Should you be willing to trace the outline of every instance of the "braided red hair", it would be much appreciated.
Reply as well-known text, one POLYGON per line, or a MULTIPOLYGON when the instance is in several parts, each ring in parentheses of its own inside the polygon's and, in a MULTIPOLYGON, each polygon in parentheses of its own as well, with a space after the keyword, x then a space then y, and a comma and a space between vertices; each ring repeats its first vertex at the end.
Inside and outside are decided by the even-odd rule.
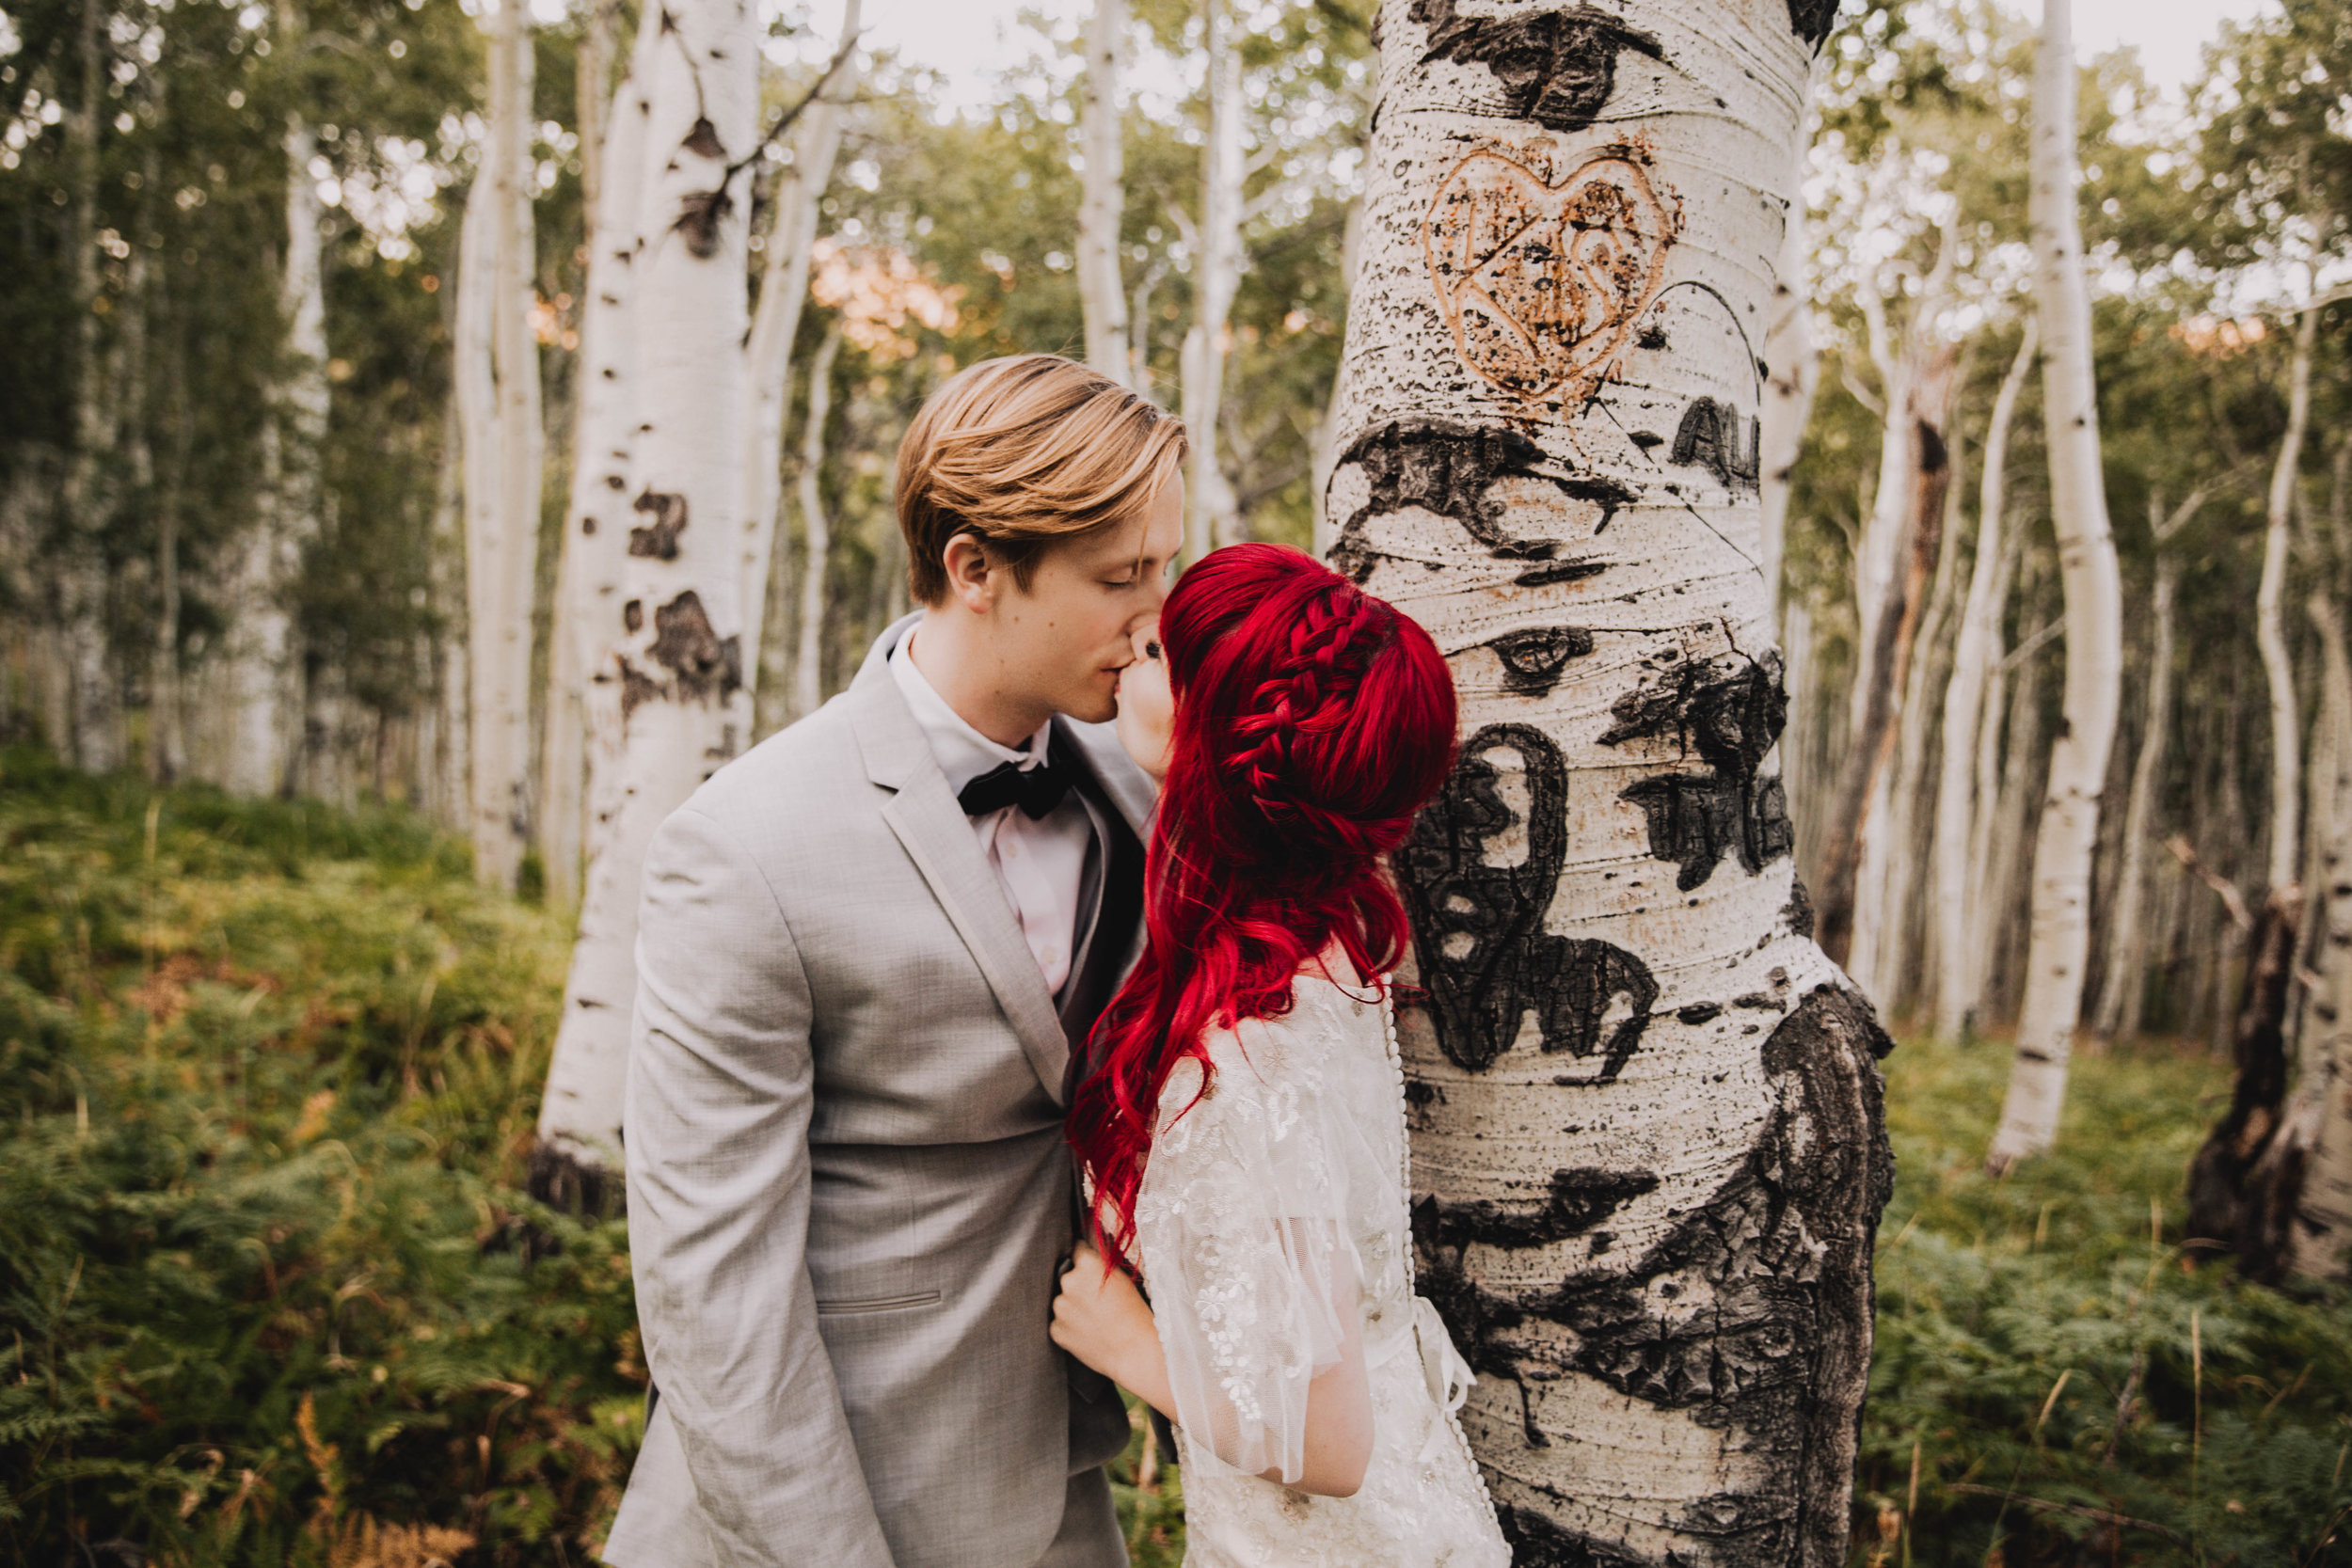
POLYGON ((1176 1061, 1194 1056, 1208 1074, 1207 1031, 1288 1011, 1298 969, 1336 941, 1364 984, 1376 984, 1403 954, 1406 917, 1382 866, 1452 768, 1455 695, 1442 656, 1415 623, 1296 550, 1253 543, 1214 551, 1184 575, 1163 607, 1160 635, 1177 704, 1169 766, 1147 858, 1146 952, 1093 1033, 1093 1066, 1071 1105, 1067 1134, 1094 1188, 1093 1231, 1106 1257, 1132 1259, 1134 1202, 1149 1152, 1161 1088, 1176 1061))

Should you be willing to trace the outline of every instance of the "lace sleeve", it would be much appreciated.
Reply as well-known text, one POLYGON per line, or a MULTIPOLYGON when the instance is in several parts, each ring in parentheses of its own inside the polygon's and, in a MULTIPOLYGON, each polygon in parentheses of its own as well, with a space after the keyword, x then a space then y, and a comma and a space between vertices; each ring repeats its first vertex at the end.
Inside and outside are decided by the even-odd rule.
POLYGON ((1139 1242, 1178 1418, 1192 1441, 1239 1470, 1295 1481, 1303 1473, 1308 1389, 1315 1377, 1339 1363, 1356 1313, 1359 1269, 1347 1235, 1343 1161, 1321 1090, 1320 1053, 1292 1027, 1245 1024, 1247 1051, 1229 1034, 1211 1043, 1216 1072, 1208 1097, 1193 1102, 1201 1078, 1196 1063, 1183 1061, 1168 1082, 1137 1218, 1139 1242))

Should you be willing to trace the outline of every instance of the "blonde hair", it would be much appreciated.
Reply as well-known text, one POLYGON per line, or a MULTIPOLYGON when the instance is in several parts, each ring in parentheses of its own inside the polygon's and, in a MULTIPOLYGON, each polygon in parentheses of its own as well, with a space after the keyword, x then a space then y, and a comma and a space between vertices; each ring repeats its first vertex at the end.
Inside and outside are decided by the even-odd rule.
POLYGON ((944 551, 957 533, 976 534, 1025 591, 1043 548, 1134 519, 1182 464, 1188 449, 1184 427, 1175 417, 1084 365, 1058 355, 1034 354, 981 361, 954 375, 924 403, 901 441, 896 467, 897 511, 908 548, 910 594, 918 604, 937 605, 949 592, 944 551))

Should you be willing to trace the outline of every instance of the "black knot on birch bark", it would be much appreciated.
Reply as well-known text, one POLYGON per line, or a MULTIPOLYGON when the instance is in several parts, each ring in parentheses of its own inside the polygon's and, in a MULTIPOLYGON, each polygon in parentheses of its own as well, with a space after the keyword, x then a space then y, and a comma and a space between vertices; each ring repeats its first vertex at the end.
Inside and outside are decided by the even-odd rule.
POLYGON ((708 260, 718 252, 720 227, 734 208, 733 197, 723 188, 714 190, 691 192, 680 198, 680 212, 673 226, 684 237, 690 253, 699 260, 708 260))
POLYGON ((696 592, 689 589, 655 610, 655 636, 650 648, 651 657, 673 673, 675 696, 681 701, 726 700, 740 685, 739 638, 718 638, 696 592))
POLYGON ((1543 1053, 1602 1058, 1588 1083, 1611 1083, 1640 1045, 1660 990, 1639 957, 1605 942, 1551 935, 1544 929, 1565 857, 1565 766, 1554 742, 1531 725, 1488 725, 1472 736, 1443 790, 1420 817, 1399 861, 1413 918, 1415 952, 1439 1047, 1465 1070, 1483 1071, 1516 1042, 1523 1018, 1533 1009, 1543 1053), (1499 843, 1522 850, 1508 865, 1488 864, 1488 848, 1499 843), (1524 814, 1504 799, 1505 768, 1517 774, 1514 797, 1524 801, 1524 814))
POLYGON ((635 511, 647 515, 650 520, 645 526, 631 528, 627 549, 628 556, 667 562, 675 560, 679 552, 677 539, 689 522, 689 507, 685 495, 654 492, 647 487, 632 504, 635 511))
POLYGON ((1793 32, 1817 54, 1831 32, 1839 8, 1839 0, 1788 0, 1788 8, 1793 32))
POLYGON ((713 123, 706 117, 698 117, 682 143, 686 150, 707 158, 723 161, 725 157, 724 148, 713 123))
POLYGON ((1441 59, 1485 66, 1500 87, 1508 118, 1534 120, 1554 131, 1578 131, 1589 126, 1610 100, 1619 55, 1628 49, 1661 62, 1666 58, 1659 39, 1592 5, 1533 11, 1516 7, 1505 16, 1459 14, 1458 0, 1415 0, 1408 15, 1428 29, 1423 65, 1441 59))

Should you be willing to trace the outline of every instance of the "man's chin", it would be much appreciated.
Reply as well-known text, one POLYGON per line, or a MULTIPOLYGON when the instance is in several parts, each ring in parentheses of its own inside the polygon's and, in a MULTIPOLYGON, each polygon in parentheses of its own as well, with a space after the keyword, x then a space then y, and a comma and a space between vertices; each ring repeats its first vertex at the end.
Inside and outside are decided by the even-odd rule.
POLYGON ((1059 706, 1059 712, 1073 721, 1089 723, 1108 722, 1118 716, 1118 703, 1115 691, 1100 693, 1087 692, 1075 693, 1059 706))

